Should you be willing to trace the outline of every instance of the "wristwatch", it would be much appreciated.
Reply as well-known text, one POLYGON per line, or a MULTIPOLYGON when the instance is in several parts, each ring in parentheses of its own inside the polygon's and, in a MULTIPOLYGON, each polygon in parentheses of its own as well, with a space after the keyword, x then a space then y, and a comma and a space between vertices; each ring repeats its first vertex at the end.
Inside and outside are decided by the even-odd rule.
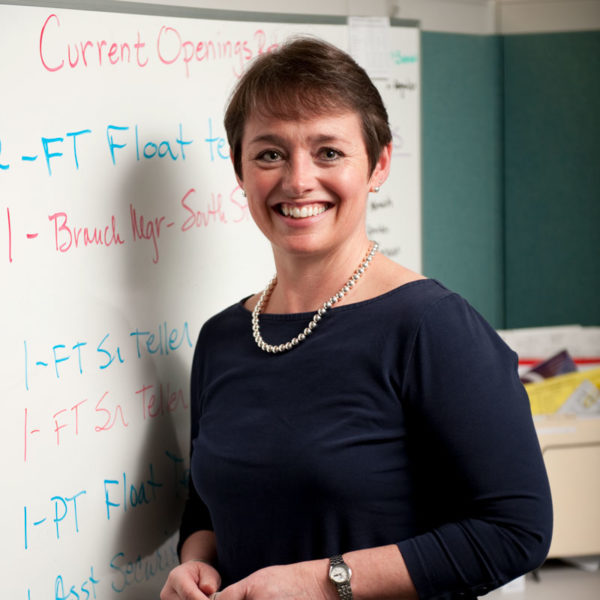
POLYGON ((329 579, 335 584, 339 596, 341 600, 352 600, 353 596, 350 583, 352 572, 349 566, 344 561, 342 555, 337 555, 330 558, 329 579))

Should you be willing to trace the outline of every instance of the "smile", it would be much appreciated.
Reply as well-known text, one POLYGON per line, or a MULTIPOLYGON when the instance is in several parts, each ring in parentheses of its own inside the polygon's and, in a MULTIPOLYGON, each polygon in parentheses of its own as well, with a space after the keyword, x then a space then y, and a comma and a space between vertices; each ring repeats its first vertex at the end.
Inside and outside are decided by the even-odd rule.
POLYGON ((282 204, 278 206, 282 215, 296 219, 301 219, 319 215, 328 209, 328 206, 323 204, 314 204, 304 205, 300 207, 298 206, 287 204, 282 204))

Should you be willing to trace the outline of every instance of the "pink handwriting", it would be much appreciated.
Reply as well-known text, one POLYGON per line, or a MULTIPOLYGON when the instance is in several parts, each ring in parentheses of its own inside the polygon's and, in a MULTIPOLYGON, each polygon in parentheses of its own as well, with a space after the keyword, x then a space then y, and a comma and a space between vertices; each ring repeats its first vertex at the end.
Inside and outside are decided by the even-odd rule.
POLYGON ((136 388, 126 401, 116 398, 106 390, 96 399, 85 398, 56 410, 49 418, 36 416, 29 407, 24 409, 23 431, 24 435, 24 462, 28 462, 32 457, 32 451, 42 446, 60 448, 75 441, 81 442, 93 435, 116 429, 126 431, 134 421, 143 422, 152 421, 176 412, 185 412, 190 408, 181 386, 164 383, 146 383, 136 388), (131 401, 135 396, 137 404, 131 401))
POLYGON ((40 62, 47 71, 55 72, 65 68, 65 57, 70 68, 74 69, 79 65, 87 68, 94 61, 100 67, 107 62, 113 65, 120 63, 131 63, 133 54, 135 59, 135 64, 139 67, 145 67, 148 63, 148 58, 144 56, 145 42, 141 41, 140 33, 138 31, 136 40, 133 44, 126 42, 114 42, 110 43, 106 40, 84 40, 64 44, 58 35, 61 25, 57 14, 51 14, 45 21, 40 32, 39 45, 40 62))
POLYGON ((111 218, 111 224, 104 227, 95 227, 91 228, 87 227, 78 227, 68 224, 68 215, 64 212, 58 212, 48 216, 48 219, 54 223, 54 232, 55 246, 56 250, 64 253, 69 251, 72 247, 77 248, 81 246, 103 246, 108 247, 114 244, 122 246, 125 242, 117 231, 116 218, 113 214, 111 218))

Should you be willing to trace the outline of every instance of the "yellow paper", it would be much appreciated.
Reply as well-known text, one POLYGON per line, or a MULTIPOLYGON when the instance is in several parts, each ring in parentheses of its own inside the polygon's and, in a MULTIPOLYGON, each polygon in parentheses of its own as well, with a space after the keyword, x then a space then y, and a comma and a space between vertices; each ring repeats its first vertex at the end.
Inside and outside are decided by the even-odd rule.
POLYGON ((540 382, 526 384, 525 388, 529 396, 533 415, 539 415, 552 414, 558 411, 564 403, 581 383, 585 380, 589 380, 598 388, 600 388, 600 368, 577 372, 550 378, 540 382))

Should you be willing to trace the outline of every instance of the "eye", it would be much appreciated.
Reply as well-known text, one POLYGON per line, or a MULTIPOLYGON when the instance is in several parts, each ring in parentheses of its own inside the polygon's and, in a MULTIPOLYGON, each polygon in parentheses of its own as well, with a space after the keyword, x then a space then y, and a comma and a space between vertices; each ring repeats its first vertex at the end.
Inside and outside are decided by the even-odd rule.
POLYGON ((282 159, 282 155, 278 150, 266 150, 260 153, 257 157, 258 160, 269 163, 276 162, 282 159))
POLYGON ((339 151, 333 148, 326 147, 321 149, 319 153, 320 158, 326 161, 334 161, 342 157, 342 153, 339 151))

